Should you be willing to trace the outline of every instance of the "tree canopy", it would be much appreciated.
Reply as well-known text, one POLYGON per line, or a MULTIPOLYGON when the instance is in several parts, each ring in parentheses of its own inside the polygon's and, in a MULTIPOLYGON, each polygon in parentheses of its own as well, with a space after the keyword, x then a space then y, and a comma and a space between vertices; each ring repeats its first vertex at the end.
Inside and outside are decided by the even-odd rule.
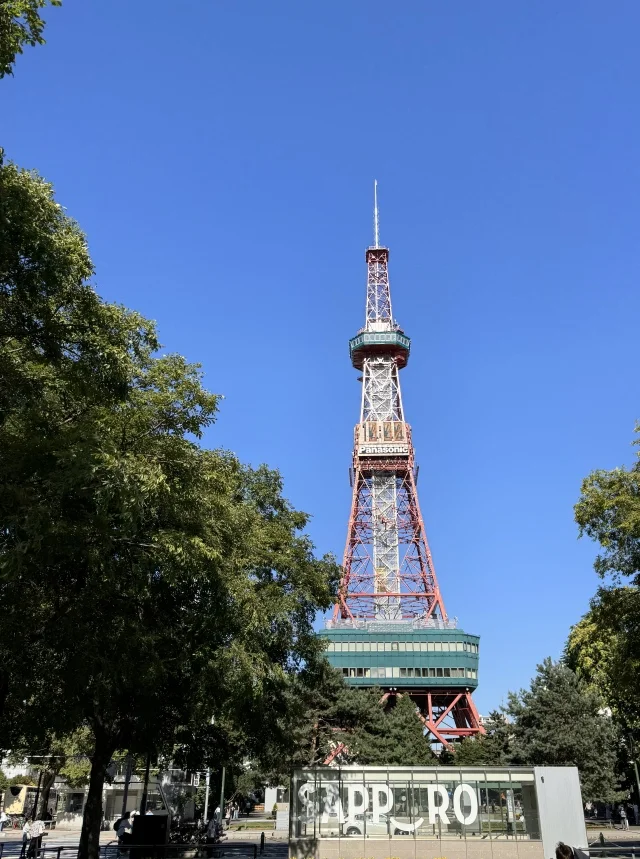
POLYGON ((511 747, 510 756, 512 765, 525 764, 536 766, 576 766, 579 770, 584 799, 610 801, 617 797, 617 783, 616 766, 619 740, 616 725, 604 708, 601 697, 591 689, 566 665, 546 659, 538 668, 529 689, 510 694, 506 711, 510 719, 511 747))
MULTIPOLYGON (((603 551, 596 559, 595 568, 599 575, 603 577, 609 574, 616 578, 629 577, 634 585, 640 586, 640 452, 631 468, 620 467, 610 471, 596 470, 582 482, 581 496, 575 507, 575 515, 581 535, 585 534, 599 543, 603 551)), ((634 430, 640 433, 640 424, 634 430)), ((640 443, 637 438, 634 443, 637 447, 640 443)))
POLYGON ((217 766, 288 743, 288 691, 303 663, 312 663, 322 647, 312 628, 315 612, 332 604, 339 570, 331 558, 317 560, 304 529, 308 518, 283 498, 281 476, 266 467, 245 467, 229 452, 204 449, 199 440, 215 420, 218 398, 202 387, 199 368, 178 355, 158 355, 154 326, 138 315, 102 301, 88 283, 92 268, 83 235, 56 203, 51 187, 36 175, 5 164, 2 168, 2 217, 10 230, 0 252, 0 366, 11 383, 0 388, 0 584, 3 606, 0 646, 2 742, 47 749, 54 739, 86 725, 93 736, 89 790, 80 849, 80 857, 97 856, 103 780, 116 749, 155 755, 169 752, 186 763, 217 766), (25 599, 28 595, 31 647, 24 648, 25 599))
POLYGON ((0 78, 12 73, 17 54, 22 54, 25 46, 33 46, 46 43, 43 37, 45 23, 39 11, 49 4, 53 6, 62 6, 62 0, 4 0, 0 5, 0 78))
POLYGON ((512 747, 512 729, 503 712, 493 711, 487 718, 484 725, 486 733, 478 736, 465 738, 450 749, 444 750, 439 761, 444 765, 467 766, 506 766, 510 764, 513 752, 512 747))
POLYGON ((634 585, 625 587, 601 588, 592 601, 589 612, 571 629, 567 645, 567 661, 583 679, 597 690, 626 731, 640 731, 640 589, 634 585))
POLYGON ((621 467, 608 471, 596 470, 584 480, 580 498, 574 510, 581 535, 587 535, 599 543, 601 548, 594 565, 597 573, 606 581, 593 598, 588 613, 571 629, 566 649, 567 664, 605 700, 625 736, 625 743, 638 739, 640 732, 640 626, 640 453, 630 468, 621 467))

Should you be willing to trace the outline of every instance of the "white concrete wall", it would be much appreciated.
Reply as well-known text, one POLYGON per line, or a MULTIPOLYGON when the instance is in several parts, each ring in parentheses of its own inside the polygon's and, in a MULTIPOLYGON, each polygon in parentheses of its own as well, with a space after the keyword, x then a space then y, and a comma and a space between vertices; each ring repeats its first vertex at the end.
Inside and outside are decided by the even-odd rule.
POLYGON ((574 767, 535 767, 534 771, 537 790, 539 816, 544 853, 545 857, 553 857, 557 843, 561 841, 571 846, 584 849, 588 847, 578 770, 574 767))
POLYGON ((278 787, 266 787, 265 790, 264 809, 264 813, 266 817, 270 817, 271 815, 274 804, 277 802, 277 795, 278 787))

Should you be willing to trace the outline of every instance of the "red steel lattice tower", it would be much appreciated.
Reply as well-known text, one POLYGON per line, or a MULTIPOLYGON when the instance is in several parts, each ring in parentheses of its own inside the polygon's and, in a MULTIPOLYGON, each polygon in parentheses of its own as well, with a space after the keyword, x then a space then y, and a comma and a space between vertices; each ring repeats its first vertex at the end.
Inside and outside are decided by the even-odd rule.
POLYGON ((405 420, 398 372, 407 365, 411 341, 393 318, 388 273, 389 249, 380 245, 376 182, 374 213, 374 245, 366 249, 367 285, 365 325, 349 343, 352 365, 361 372, 362 391, 360 420, 355 429, 352 475, 353 492, 338 603, 323 635, 329 639, 328 657, 353 685, 380 685, 387 695, 409 694, 419 707, 425 724, 435 741, 447 745, 451 740, 483 732, 470 692, 477 686, 478 636, 467 635, 448 617, 438 582, 419 505, 415 461, 410 427, 405 420))

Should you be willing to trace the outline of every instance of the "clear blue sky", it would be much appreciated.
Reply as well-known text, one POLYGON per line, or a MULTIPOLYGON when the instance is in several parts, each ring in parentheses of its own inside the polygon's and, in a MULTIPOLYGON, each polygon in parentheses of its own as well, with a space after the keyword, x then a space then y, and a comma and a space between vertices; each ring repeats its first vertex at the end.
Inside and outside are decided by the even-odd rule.
POLYGON ((48 44, 21 57, 14 78, 1 82, 2 141, 11 158, 46 175, 89 236, 100 292, 157 320, 164 345, 204 364, 207 385, 227 398, 207 444, 232 448, 244 460, 279 467, 292 502, 313 514, 310 531, 319 549, 342 555, 350 498, 347 472, 359 402, 357 374, 349 365, 347 340, 364 321, 364 249, 371 239, 371 185, 380 180, 382 240, 391 247, 390 269, 395 314, 414 342, 402 389, 419 459, 421 501, 446 605, 466 630, 482 635, 479 707, 484 713, 528 680, 545 655, 559 656, 569 627, 584 611, 597 585, 591 544, 579 542, 571 511, 582 479, 591 469, 629 463, 638 404, 640 51, 640 5, 637 0, 548 2, 327 0, 321 3, 275 0, 64 0, 64 8, 49 11, 48 44))

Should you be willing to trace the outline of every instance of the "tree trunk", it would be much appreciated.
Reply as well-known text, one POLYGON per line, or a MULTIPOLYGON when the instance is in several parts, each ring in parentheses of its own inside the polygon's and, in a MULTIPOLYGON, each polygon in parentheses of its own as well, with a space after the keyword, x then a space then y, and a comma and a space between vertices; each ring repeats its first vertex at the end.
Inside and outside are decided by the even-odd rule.
POLYGON ((102 818, 102 797, 106 771, 116 747, 115 739, 103 730, 95 727, 95 746, 92 758, 88 793, 84 811, 78 854, 78 859, 99 859, 99 852, 100 830, 102 818))
POLYGON ((41 788, 41 797, 39 803, 39 808, 36 814, 42 819, 48 808, 49 798, 50 792, 55 780, 56 775, 55 771, 46 770, 43 776, 41 788))
POLYGON ((7 697, 8 697, 9 687, 9 680, 8 673, 0 670, 0 718, 3 716, 7 697))

